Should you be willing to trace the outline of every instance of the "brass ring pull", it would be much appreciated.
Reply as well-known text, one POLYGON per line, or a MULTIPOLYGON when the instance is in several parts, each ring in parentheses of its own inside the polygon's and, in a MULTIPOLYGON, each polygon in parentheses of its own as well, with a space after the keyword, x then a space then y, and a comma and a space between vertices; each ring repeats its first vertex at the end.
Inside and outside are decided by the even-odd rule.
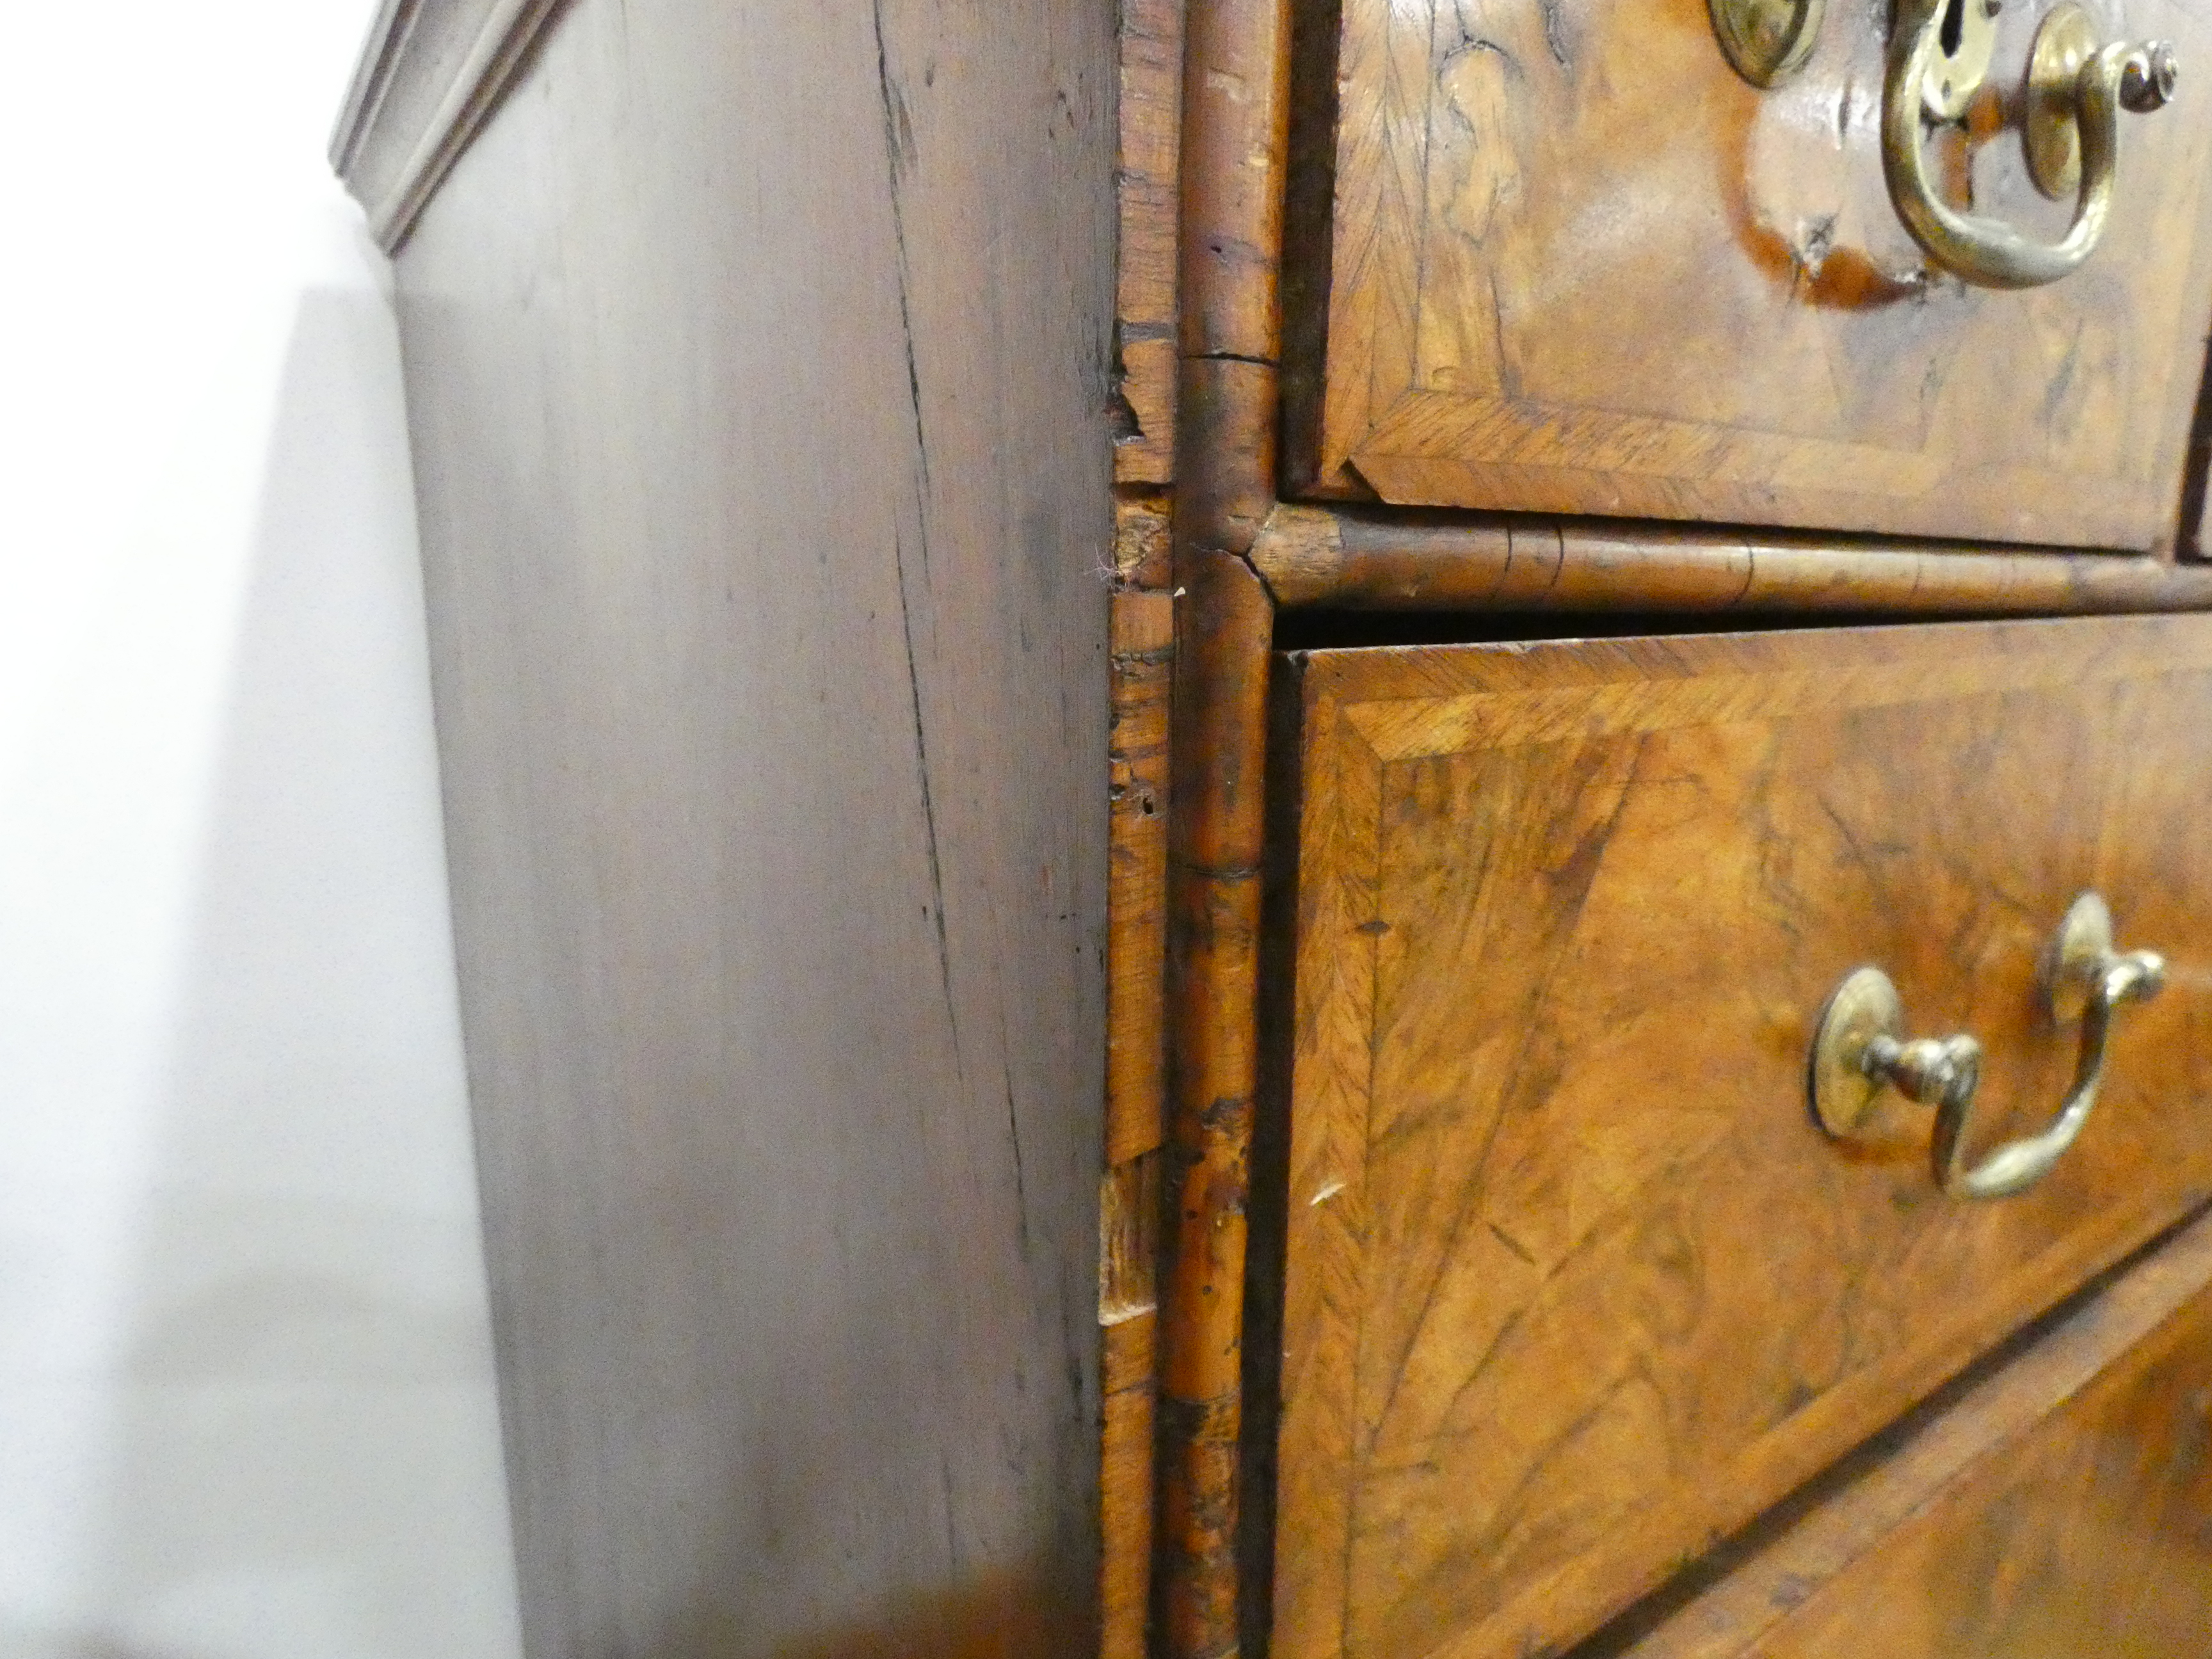
POLYGON ((1980 1080, 1982 1049, 1972 1036, 1905 1040, 1902 1006, 1893 982, 1879 968, 1860 968, 1844 978, 1825 1006, 1810 1057, 1808 1090, 1814 1116, 1836 1139, 1857 1139, 1885 1087, 1936 1109, 1930 1165, 1936 1185, 1948 1196, 1990 1200, 2018 1193, 2042 1178, 2077 1138, 2098 1097, 2112 1014, 2124 1004, 2148 1000, 2164 984, 2165 963, 2154 951, 2115 951, 2109 911, 2101 897, 2091 891, 2076 899, 2045 952, 2039 976, 2054 1018, 2081 1018, 2081 1044, 2073 1082, 2057 1113, 2041 1133, 2002 1145, 1971 1169, 1965 1164, 1966 1133, 1980 1080))
POLYGON ((2111 211, 2117 167, 2118 112, 2157 110, 2171 97, 2178 71, 2173 48, 2165 42, 2095 46, 2087 15, 2074 0, 2063 0, 2039 27, 2026 92, 2027 143, 2038 182, 2046 191, 2078 176, 2075 210, 2066 234, 2055 244, 2031 240, 2006 223, 1960 211, 1942 200, 1931 179, 1921 131, 1924 120, 1960 120, 1986 76, 1997 0, 1899 0, 1885 86, 1882 133, 1884 171, 1892 201, 1911 235, 1933 260, 1971 284, 2014 289, 2051 283, 2078 269, 2101 241, 2111 211))

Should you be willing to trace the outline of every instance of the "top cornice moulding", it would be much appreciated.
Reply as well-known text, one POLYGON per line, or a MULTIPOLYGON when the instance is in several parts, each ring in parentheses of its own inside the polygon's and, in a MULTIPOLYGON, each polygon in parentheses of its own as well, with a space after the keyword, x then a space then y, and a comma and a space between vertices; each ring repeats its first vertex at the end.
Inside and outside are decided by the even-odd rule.
POLYGON ((383 0, 331 141, 330 160, 366 212, 372 234, 388 253, 399 248, 421 211, 515 76, 538 35, 560 9, 563 0, 383 0))

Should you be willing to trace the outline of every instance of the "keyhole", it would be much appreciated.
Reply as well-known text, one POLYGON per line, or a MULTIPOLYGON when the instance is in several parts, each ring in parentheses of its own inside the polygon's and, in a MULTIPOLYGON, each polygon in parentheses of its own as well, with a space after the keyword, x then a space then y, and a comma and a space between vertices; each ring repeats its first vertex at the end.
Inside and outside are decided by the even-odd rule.
MULTIPOLYGON (((1948 0, 1939 32, 1939 40, 1946 58, 1955 56, 1963 40, 1965 0, 1948 0)), ((1943 88, 1945 95, 1948 95, 1951 89, 1948 83, 1943 88)))

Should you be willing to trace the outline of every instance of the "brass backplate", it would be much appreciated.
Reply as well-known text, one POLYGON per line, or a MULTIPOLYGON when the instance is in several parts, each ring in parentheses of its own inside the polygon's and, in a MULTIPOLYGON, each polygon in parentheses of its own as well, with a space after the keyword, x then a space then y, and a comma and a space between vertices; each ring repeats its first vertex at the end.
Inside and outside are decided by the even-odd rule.
POLYGON ((2108 906, 2099 894, 2090 890, 2076 898, 2045 948, 2039 963, 2039 975, 2053 1018, 2061 1024, 2069 1024, 2082 1017, 2099 967, 2111 958, 2113 947, 2113 927, 2108 906))
POLYGON ((1730 64, 1746 81, 1760 88, 1771 88, 1794 75, 1807 62, 1817 37, 1826 0, 1708 0, 1714 30, 1730 64))
POLYGON ((2081 145, 2077 115, 2079 81, 2082 68, 2099 48, 2095 29, 2087 11, 2073 0, 2066 0, 2045 16, 2033 40, 2026 84, 2022 129, 2029 173, 2039 191, 2054 200, 2069 198, 2078 190, 2081 175, 2081 145))
POLYGON ((1846 1139, 1856 1137, 1872 1115, 1887 1083, 1866 1071, 1863 1059, 1869 1043, 1880 1035, 1901 1039, 1905 1032, 1902 1004, 1892 980, 1878 968, 1864 967, 1853 971, 1838 986, 1823 1010, 1808 1061, 1808 1086, 1809 1106, 1817 1122, 1832 1136, 1846 1139))

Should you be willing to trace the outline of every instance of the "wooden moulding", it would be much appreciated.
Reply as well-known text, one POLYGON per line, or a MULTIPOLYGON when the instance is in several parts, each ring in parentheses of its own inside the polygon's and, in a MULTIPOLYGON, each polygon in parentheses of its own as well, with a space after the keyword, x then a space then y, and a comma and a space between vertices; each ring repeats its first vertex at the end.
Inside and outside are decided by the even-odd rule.
POLYGON ((1107 1061, 1099 1292, 1103 1403, 1101 1659, 1145 1659, 1153 1523, 1159 1152, 1164 1135, 1164 1032, 1168 707, 1174 630, 1166 501, 1156 496, 1133 496, 1117 502, 1111 626, 1107 1061))
POLYGON ((1111 602, 1112 676, 1109 760, 1109 957, 1105 1162, 1110 1169, 1157 1149, 1163 1139, 1162 1004, 1169 782, 1167 772, 1170 680, 1174 653, 1172 599, 1166 592, 1130 591, 1115 593, 1111 602))
POLYGON ((511 84, 538 34, 560 10, 559 0, 383 0, 330 146, 331 162, 366 212, 371 234, 387 253, 397 250, 442 179, 511 84))
POLYGON ((1153 1445, 1156 1429, 1157 1374, 1156 1264, 1158 1253, 1159 1157, 1156 1151, 1108 1170, 1101 1194, 1102 1473, 1101 1659, 1146 1659, 1153 1515, 1153 1445))
POLYGON ((1449 522, 1410 515, 1284 504, 1274 507, 1252 549, 1251 560, 1280 605, 1349 610, 1903 612, 1928 616, 2077 613, 2212 609, 2212 571, 2142 556, 2033 551, 1838 549, 1814 537, 1767 532, 1751 541, 1719 533, 1599 520, 1460 516, 1449 522))
POLYGON ((1267 671, 1274 607, 1245 558, 1273 504, 1283 158, 1287 137, 1288 0, 1191 0, 1186 13, 1181 210, 1177 480, 1174 547, 1178 638, 1172 714, 1170 895, 1170 1120, 1162 1317, 1159 1534, 1153 1586, 1156 1644, 1169 1659, 1220 1659, 1237 1649, 1237 1532, 1246 1218, 1255 1072, 1267 671))
POLYGON ((1266 674, 1273 609, 1259 580, 1236 555, 1179 547, 1179 589, 1171 826, 1169 1048, 1171 1084, 1160 1449, 1162 1491, 1158 1620, 1164 1651, 1176 1659, 1215 1659, 1235 1650, 1237 1610, 1235 1547, 1247 1197, 1255 1078, 1266 674))
POLYGON ((1117 185, 1118 233, 1114 348, 1119 422, 1115 441, 1115 526, 1110 702, 1108 1070, 1101 1202, 1100 1294, 1103 1395, 1100 1595, 1100 1659, 1145 1659, 1148 1643, 1156 1497, 1154 1456, 1158 1389, 1157 1323, 1160 1152, 1164 1133, 1164 1003, 1168 705, 1174 641, 1170 497, 1176 458, 1178 173, 1182 125, 1182 0, 1120 0, 1117 185))
POLYGON ((1182 106, 1182 0, 1121 0, 1117 187, 1119 222, 1115 347, 1124 426, 1116 441, 1114 476, 1119 484, 1166 484, 1174 475, 1176 345, 1176 200, 1182 106))
MULTIPOLYGON (((1187 16, 1180 253, 1182 304, 1179 325, 1183 358, 1234 357, 1273 367, 1279 353, 1278 278, 1284 210, 1281 163, 1287 144, 1288 0, 1191 0, 1187 16)), ((1205 451, 1210 433, 1185 425, 1184 467, 1205 451)))

